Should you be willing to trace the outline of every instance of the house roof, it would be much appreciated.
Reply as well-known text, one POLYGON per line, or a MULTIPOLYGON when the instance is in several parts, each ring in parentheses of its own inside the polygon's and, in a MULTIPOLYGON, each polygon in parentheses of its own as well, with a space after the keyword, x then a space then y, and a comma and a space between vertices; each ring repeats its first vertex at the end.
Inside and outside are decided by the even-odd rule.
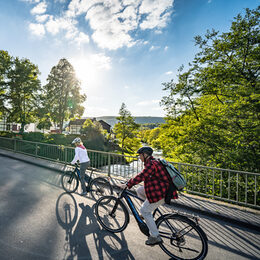
POLYGON ((86 120, 87 119, 77 119, 73 120, 69 122, 69 126, 74 125, 83 125, 86 120))
MULTIPOLYGON (((86 120, 87 119, 76 119, 74 120, 73 120, 69 122, 69 126, 73 125, 77 125, 82 126, 86 120)), ((111 125, 106 122, 102 120, 98 120, 98 122, 102 125, 102 128, 106 130, 110 133, 111 129, 111 125)), ((96 118, 94 118, 90 120, 93 121, 91 122, 97 121, 96 118)))

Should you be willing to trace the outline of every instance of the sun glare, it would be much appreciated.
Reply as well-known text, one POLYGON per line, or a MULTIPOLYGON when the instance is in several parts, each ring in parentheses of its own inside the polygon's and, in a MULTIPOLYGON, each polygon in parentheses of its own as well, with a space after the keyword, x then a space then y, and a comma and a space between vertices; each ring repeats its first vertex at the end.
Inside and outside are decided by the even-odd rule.
POLYGON ((93 89, 98 83, 98 81, 100 78, 102 73, 99 73, 97 66, 95 66, 91 60, 87 58, 72 58, 70 61, 76 73, 77 78, 81 81, 81 87, 84 92, 87 90, 93 89))
POLYGON ((76 56, 69 59, 69 61, 72 65, 76 73, 77 78, 81 81, 81 88, 83 93, 87 94, 87 100, 85 101, 86 113, 89 117, 90 114, 94 116, 107 113, 106 110, 102 109, 100 105, 103 101, 103 97, 100 96, 102 92, 102 88, 104 85, 104 81, 107 74, 111 68, 111 61, 110 57, 103 55, 105 54, 99 53, 101 54, 94 54, 82 56, 76 56))

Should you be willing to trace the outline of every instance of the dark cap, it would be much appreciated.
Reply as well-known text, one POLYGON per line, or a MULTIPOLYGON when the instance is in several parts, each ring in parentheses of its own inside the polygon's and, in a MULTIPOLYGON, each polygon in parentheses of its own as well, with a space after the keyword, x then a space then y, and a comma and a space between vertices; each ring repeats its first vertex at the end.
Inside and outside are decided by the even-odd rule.
POLYGON ((145 146, 140 148, 139 148, 137 152, 139 154, 143 154, 144 153, 148 155, 152 155, 153 153, 153 149, 151 147, 145 146))

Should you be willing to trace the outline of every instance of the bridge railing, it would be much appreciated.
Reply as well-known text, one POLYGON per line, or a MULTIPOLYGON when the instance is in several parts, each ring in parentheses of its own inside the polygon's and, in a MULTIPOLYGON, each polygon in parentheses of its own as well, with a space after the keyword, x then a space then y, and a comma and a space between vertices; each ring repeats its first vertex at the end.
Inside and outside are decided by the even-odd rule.
MULTIPOLYGON (((209 167, 189 164, 172 162, 186 178, 187 182, 187 185, 184 191, 188 193, 195 194, 247 206, 249 206, 260 209, 260 173, 256 173, 209 167)), ((56 145, 44 143, 34 142, 17 139, 0 137, 0 148, 6 149, 12 151, 29 155, 66 164, 71 162, 74 156, 74 148, 61 145, 56 145)), ((120 155, 120 154, 91 150, 88 149, 88 154, 91 160, 91 166, 95 168, 99 171, 105 172, 109 175, 118 176, 129 178, 141 171, 144 167, 137 157, 120 155)))

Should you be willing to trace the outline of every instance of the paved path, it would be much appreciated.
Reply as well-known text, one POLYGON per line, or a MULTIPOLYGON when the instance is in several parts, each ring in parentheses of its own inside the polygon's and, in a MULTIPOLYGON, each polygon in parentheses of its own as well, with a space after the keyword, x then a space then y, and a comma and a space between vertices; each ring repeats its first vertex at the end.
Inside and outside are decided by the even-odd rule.
MULTIPOLYGON (((175 201, 173 199, 172 204, 175 209, 190 210, 194 213, 202 214, 208 216, 210 216, 233 223, 239 224, 241 226, 254 229, 260 232, 260 211, 248 208, 230 204, 210 199, 200 197, 183 193, 179 193, 179 199, 175 201)), ((62 172, 66 169, 65 165, 54 162, 52 162, 37 158, 13 152, 0 149, 0 155, 8 156, 12 158, 18 159, 33 164, 62 172)), ((115 184, 121 180, 119 179, 112 179, 112 182, 115 184)))
MULTIPOLYGON (((96 220, 93 210, 94 201, 89 198, 83 198, 77 194, 69 195, 63 192, 60 183, 60 174, 48 167, 62 168, 64 166, 24 156, 19 159, 34 161, 35 165, 31 165, 5 156, 0 156, 0 260, 19 259, 25 260, 40 259, 135 259, 141 260, 156 259, 169 259, 158 247, 149 248, 143 245, 145 238, 138 230, 132 217, 129 227, 122 233, 112 234, 101 229, 96 220), (38 167, 40 163, 49 168, 38 167)), ((237 222, 223 221, 210 215, 197 212, 201 219, 200 223, 209 238, 209 252, 206 259, 260 259, 260 232, 237 222)), ((182 195, 179 201, 179 206, 163 208, 166 212, 178 209, 184 210, 181 204, 191 202, 201 205, 204 200, 203 208, 207 205, 207 200, 182 195)), ((256 218, 256 225, 259 215, 255 212, 247 211, 232 207, 231 211, 241 215, 256 218)), ((185 213, 194 213, 194 208, 190 207, 185 209, 185 213)), ((5 155, 12 156, 6 152, 5 155)))

